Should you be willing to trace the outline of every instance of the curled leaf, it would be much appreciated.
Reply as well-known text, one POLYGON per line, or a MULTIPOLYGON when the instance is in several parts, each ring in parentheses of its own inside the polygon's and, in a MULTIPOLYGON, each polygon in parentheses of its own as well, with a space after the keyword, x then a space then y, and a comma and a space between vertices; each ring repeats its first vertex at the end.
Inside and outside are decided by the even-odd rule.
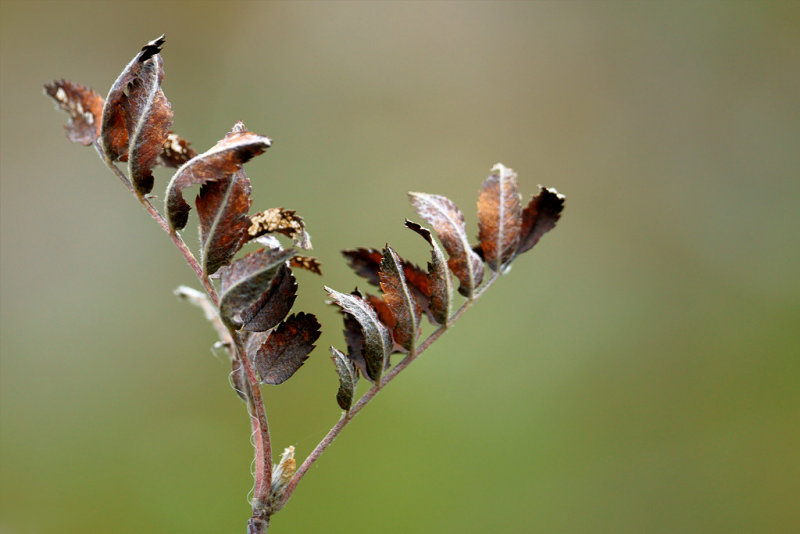
POLYGON ((436 322, 442 325, 446 325, 451 313, 453 288, 452 282, 445 258, 441 249, 432 237, 430 230, 406 219, 405 225, 425 239, 431 247, 432 260, 428 264, 428 275, 430 287, 430 313, 436 322))
POLYGON ((260 249, 234 262, 222 271, 221 280, 220 316, 227 325, 237 329, 247 325, 249 329, 253 329, 252 323, 269 299, 272 281, 285 263, 293 254, 293 250, 278 250, 260 249))
POLYGON ((541 237, 555 226, 560 217, 564 207, 565 197, 553 188, 540 187, 539 193, 533 197, 528 205, 523 211, 521 229, 521 236, 516 254, 523 253, 530 249, 538 242, 541 237))
POLYGON ((250 217, 251 224, 247 232, 252 239, 268 233, 280 233, 292 239, 297 246, 307 250, 312 248, 311 244, 310 235, 306 232, 304 223, 302 217, 298 216, 294 210, 289 210, 282 208, 271 208, 250 217))
POLYGON ((241 169, 242 165, 253 157, 262 153, 272 144, 270 139, 248 131, 240 121, 233 128, 227 135, 208 151, 193 158, 178 169, 168 185, 166 203, 168 221, 172 230, 179 230, 185 227, 190 207, 185 201, 182 195, 183 190, 192 185, 201 185, 211 182, 225 180, 241 169))
POLYGON ((46 94, 55 100, 59 108, 67 112, 71 118, 65 128, 68 139, 73 142, 87 146, 92 144, 100 134, 104 99, 90 88, 64 80, 50 82, 44 86, 46 94))
POLYGON ((354 398, 358 375, 353 363, 347 357, 334 347, 330 347, 331 357, 335 365, 339 379, 339 387, 336 398, 339 405, 344 411, 349 411, 354 398))
POLYGON ((291 269, 285 265, 279 268, 277 273, 270 283, 269 289, 265 292, 242 314, 251 318, 241 326, 244 331, 262 332, 274 327, 284 319, 291 309, 296 299, 297 284, 291 269))
POLYGON ((146 98, 155 81, 155 86, 159 86, 160 57, 156 59, 165 40, 163 35, 144 46, 125 68, 111 87, 103 109, 101 141, 104 152, 110 161, 120 160, 125 162, 128 158, 129 137, 135 130, 135 125, 141 117, 146 98))
POLYGON ((366 374, 373 382, 379 382, 388 357, 391 352, 393 344, 389 329, 381 322, 372 306, 359 296, 340 293, 326 286, 326 290, 336 304, 345 312, 351 315, 360 325, 364 340, 362 353, 364 358, 366 374))
POLYGON ((382 289, 384 293, 384 300, 395 322, 394 331, 394 338, 401 346, 410 352, 413 352, 419 328, 421 315, 420 307, 403 273, 402 261, 393 249, 387 245, 384 251, 379 274, 382 289))
POLYGON ((222 179, 204 183, 196 200, 196 204, 200 226, 201 259, 205 275, 211 275, 224 265, 228 264, 247 240, 247 230, 249 223, 248 213, 251 205, 251 186, 250 181, 242 169, 222 179))
POLYGON ((497 271, 515 256, 519 242, 522 217, 521 198, 518 190, 516 173, 499 163, 492 168, 492 172, 483 184, 478 203, 479 229, 479 238, 484 260, 493 271, 497 271))
POLYGON ((448 265, 453 273, 460 282, 459 292, 469 298, 482 281, 484 269, 482 259, 472 251, 466 233, 464 215, 451 200, 443 196, 412 192, 409 194, 411 202, 420 216, 432 225, 449 256, 448 265))
POLYGON ((300 268, 318 275, 322 275, 321 268, 321 264, 318 259, 313 257, 296 255, 289 260, 289 265, 294 268, 300 268))
POLYGON ((314 348, 314 342, 320 337, 320 325, 314 315, 301 312, 290 316, 274 330, 270 334, 260 333, 253 334, 249 339, 246 350, 261 378, 262 383, 276 385, 283 383, 295 373, 304 363, 314 348))

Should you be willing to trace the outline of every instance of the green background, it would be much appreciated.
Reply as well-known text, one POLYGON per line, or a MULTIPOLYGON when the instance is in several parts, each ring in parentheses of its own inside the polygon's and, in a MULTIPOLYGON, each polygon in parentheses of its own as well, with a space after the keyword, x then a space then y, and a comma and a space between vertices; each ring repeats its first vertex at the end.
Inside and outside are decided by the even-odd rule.
MULTIPOLYGON (((215 337, 197 310, 171 296, 177 284, 198 284, 171 244, 90 150, 67 142, 62 129, 66 116, 42 95, 42 83, 63 76, 103 93, 142 44, 166 32, 164 89, 175 110, 175 129, 203 151, 242 118, 251 130, 274 138, 272 149, 247 165, 257 209, 280 206, 296 209, 307 221, 325 277, 300 272, 297 309, 318 314, 325 332, 309 362, 284 386, 264 388, 276 451, 293 444, 302 459, 337 419, 336 379, 326 346, 342 346, 341 319, 324 301, 323 283, 344 291, 359 282, 339 257, 339 249, 389 244, 418 263, 428 256, 426 245, 401 224, 414 214, 405 197, 408 189, 449 195, 465 212, 471 235, 476 235, 475 203, 480 183, 498 160, 516 170, 526 199, 540 183, 556 187, 568 197, 564 219, 442 339, 354 421, 310 472, 269 532, 635 532, 800 532, 800 223, 800 3, 390 3, 2 2, 2 346, 0 450, 0 531, 4 534, 114 532, 244 532, 252 455, 246 413, 226 382, 227 364, 209 351, 215 337)), ((169 173, 160 173, 155 191, 161 199, 169 173)), ((184 236, 196 245, 194 218, 184 236)))

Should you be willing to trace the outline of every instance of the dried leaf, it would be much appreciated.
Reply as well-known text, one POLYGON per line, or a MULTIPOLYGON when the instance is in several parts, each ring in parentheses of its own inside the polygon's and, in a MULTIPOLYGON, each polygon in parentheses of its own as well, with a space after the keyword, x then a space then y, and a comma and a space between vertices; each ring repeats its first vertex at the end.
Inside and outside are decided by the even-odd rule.
POLYGON ((331 357, 336 367, 340 385, 337 394, 337 402, 342 409, 346 411, 350 410, 355 393, 358 377, 356 370, 353 364, 347 357, 334 347, 330 347, 331 357))
POLYGON ((469 298, 482 281, 484 269, 482 259, 471 250, 465 229, 465 222, 463 214, 451 200, 444 196, 413 192, 409 194, 411 202, 420 216, 432 225, 449 256, 448 265, 460 282, 459 292, 469 298))
POLYGON ((441 325, 446 325, 451 314, 453 286, 451 278, 444 255, 441 249, 432 237, 430 230, 406 219, 405 226, 422 236, 431 246, 432 261, 428 263, 428 275, 430 287, 430 313, 435 321, 441 325))
POLYGON ((167 167, 178 168, 198 154, 188 145, 191 144, 173 132, 169 132, 165 141, 162 146, 157 163, 167 167))
POLYGON ((55 100, 59 108, 65 111, 70 115, 70 119, 65 128, 68 139, 73 142, 87 146, 92 144, 100 134, 104 99, 90 88, 64 80, 59 80, 44 85, 46 94, 55 100))
POLYGON ((314 342, 320 337, 320 325, 313 314, 299 313, 290 316, 274 330, 270 334, 258 333, 252 335, 248 341, 246 350, 261 378, 262 383, 276 385, 283 383, 295 373, 304 363, 314 348, 314 342))
MULTIPOLYGON (((340 309, 343 317, 344 327, 344 335, 348 350, 347 356, 368 380, 371 380, 366 371, 366 363, 363 355, 364 341, 364 335, 360 323, 350 314, 340 309)), ((361 297, 357 290, 351 293, 356 296, 361 297)))
POLYGON ((201 185, 211 182, 224 180, 240 170, 242 165, 253 157, 262 153, 271 145, 270 139, 248 131, 240 121, 233 128, 227 135, 208 151, 193 158, 177 170, 168 185, 166 205, 167 209, 167 216, 171 229, 179 230, 185 227, 190 207, 183 198, 182 193, 184 189, 192 185, 201 185))
POLYGON ((111 87, 104 106, 102 120, 101 143, 107 158, 111 161, 128 161, 129 138, 136 129, 136 125, 142 117, 142 112, 149 97, 155 95, 151 89, 159 90, 159 75, 163 75, 159 53, 165 40, 163 35, 144 46, 125 68, 111 87))
POLYGON ((246 325, 252 329, 251 324, 263 307, 263 302, 269 299, 269 294, 272 287, 271 282, 285 263, 293 254, 293 250, 276 250, 260 249, 236 261, 221 271, 221 285, 220 316, 227 325, 238 329, 246 325))
POLYGON ((280 233, 292 239, 297 246, 307 250, 312 248, 310 236, 306 231, 302 217, 298 216, 294 210, 287 210, 283 208, 271 208, 250 217, 251 225, 248 230, 248 234, 252 239, 268 233, 280 233))
POLYGON ((379 274, 385 302, 395 322, 394 331, 394 339, 405 349, 413 353, 420 324, 421 312, 420 307, 403 273, 402 261, 393 249, 387 245, 384 251, 379 274))
POLYGON ((318 275, 322 275, 321 268, 321 264, 318 259, 313 257, 296 255, 289 260, 289 265, 292 267, 301 268, 318 275))
POLYGON ((270 283, 269 289, 247 309, 243 311, 242 315, 251 318, 241 326, 243 331, 262 332, 274 327, 284 319, 291 309, 296 299, 297 284, 290 268, 284 265, 279 268, 277 273, 270 283))
POLYGON ((499 163, 492 168, 492 172, 483 184, 478 203, 479 229, 479 238, 484 260, 493 271, 497 271, 514 257, 519 242, 522 217, 521 198, 518 188, 516 175, 512 170, 499 163))
MULTIPOLYGON (((364 278, 370 283, 376 286, 380 286, 380 278, 378 274, 383 256, 382 252, 371 248, 359 248, 355 249, 342 251, 350 267, 360 276, 364 278)), ((402 259, 403 271, 407 281, 415 290, 415 295, 423 308, 427 307, 427 299, 430 295, 430 288, 427 273, 412 263, 402 259)))
POLYGON ((201 188, 196 201, 200 226, 201 260, 205 275, 213 274, 221 267, 229 263, 247 240, 247 229, 249 225, 248 213, 251 205, 251 186, 250 181, 242 169, 220 180, 207 182, 201 188))
POLYGON ((338 292, 326 286, 325 288, 335 303, 345 312, 351 314, 361 327, 364 340, 364 344, 362 353, 364 358, 367 376, 374 382, 379 382, 386 361, 393 347, 390 331, 385 325, 381 323, 375 311, 370 304, 356 295, 349 295, 338 292))
POLYGON ((559 219, 565 203, 565 197, 553 188, 540 187, 539 193, 532 198, 528 206, 524 209, 521 228, 521 236, 516 254, 521 254, 532 248, 542 236, 554 227, 559 219))

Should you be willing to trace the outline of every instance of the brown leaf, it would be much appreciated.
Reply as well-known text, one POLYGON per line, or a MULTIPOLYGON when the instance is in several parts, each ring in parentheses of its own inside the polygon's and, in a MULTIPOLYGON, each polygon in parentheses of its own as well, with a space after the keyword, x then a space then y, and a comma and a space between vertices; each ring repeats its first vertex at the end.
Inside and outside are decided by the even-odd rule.
POLYGON ((388 357, 391 352, 393 345, 390 331, 379 319, 375 311, 370 304, 357 295, 349 295, 338 292, 326 286, 325 288, 334 302, 345 312, 351 315, 360 325, 364 341, 362 353, 365 363, 366 376, 374 382, 379 382, 388 357))
POLYGON ((484 260, 493 271, 497 271, 515 256, 519 240, 522 217, 521 198, 518 190, 516 173, 499 163, 492 168, 492 172, 483 184, 478 203, 479 229, 479 238, 484 260))
POLYGON ((92 144, 100 134, 104 99, 90 88, 64 80, 58 80, 44 85, 46 94, 55 100, 59 108, 65 111, 70 115, 70 119, 65 128, 68 139, 73 142, 87 146, 92 144))
POLYGON ((269 292, 272 287, 271 282, 295 251, 291 250, 278 250, 260 249, 238 260, 221 270, 221 295, 219 308, 221 319, 229 326, 233 328, 240 328, 251 323, 263 307, 263 302, 269 299, 269 292))
POLYGON ((521 236, 516 254, 521 254, 532 248, 542 236, 554 227, 559 219, 565 203, 565 197, 553 188, 540 187, 539 193, 532 198, 528 206, 524 209, 521 228, 521 236))
POLYGON ((393 249, 387 245, 384 251, 379 274, 381 282, 381 288, 384 294, 384 300, 395 321, 394 334, 395 340, 406 350, 413 352, 420 325, 421 311, 415 296, 403 273, 403 265, 402 261, 393 249))
POLYGON ((192 185, 200 185, 215 181, 224 180, 241 169, 242 165, 253 157, 262 153, 271 145, 270 139, 248 131, 240 121, 233 128, 227 135, 208 151, 195 157, 178 169, 168 185, 166 205, 167 209, 167 216, 171 229, 179 230, 185 227, 190 207, 183 198, 182 193, 184 189, 192 185))
POLYGON ((480 284, 483 278, 484 269, 482 259, 472 251, 465 230, 465 222, 463 214, 451 200, 444 196, 413 192, 409 194, 411 202, 420 216, 432 225, 449 256, 448 265, 453 273, 460 280, 459 292, 470 298, 473 292, 480 284))
POLYGON ((322 275, 321 268, 321 264, 318 259, 313 257, 296 255, 289 260, 289 265, 292 267, 301 268, 318 275, 322 275))
POLYGON ((242 330, 258 332, 266 331, 280 323, 290 311, 296 299, 297 283, 289 267, 282 265, 270 283, 269 289, 265 292, 247 309, 242 311, 242 315, 250 318, 242 326, 242 330))
POLYGON ((196 201, 200 226, 201 260, 205 275, 213 274, 221 267, 229 263, 247 240, 247 229, 249 225, 248 213, 251 205, 251 186, 250 181, 242 169, 220 180, 203 183, 196 201))
MULTIPOLYGON (((368 380, 371 380, 366 371, 366 363, 363 355, 364 341, 364 335, 359 322, 350 314, 340 309, 343 317, 344 327, 344 335, 348 350, 347 356, 368 380)), ((361 298, 361 294, 356 290, 351 294, 361 298)))
POLYGON ((127 161, 128 157, 129 139, 136 129, 136 125, 142 117, 143 106, 160 90, 160 78, 163 74, 159 53, 165 40, 163 35, 144 46, 125 68, 111 87, 103 110, 101 139, 103 150, 110 161, 127 161))
POLYGON ((453 288, 450 273, 443 253, 437 243, 433 240, 430 230, 406 219, 405 226, 422 236, 431 246, 432 261, 428 263, 428 274, 430 289, 430 314, 439 325, 446 325, 451 313, 453 288))
POLYGON ((189 145, 190 143, 173 132, 169 132, 165 141, 162 146, 157 163, 167 167, 178 168, 198 154, 189 145))
POLYGON ((253 361, 263 383, 273 385, 281 384, 289 378, 301 367, 315 347, 314 342, 320 337, 320 325, 314 315, 301 312, 290 316, 274 330, 270 334, 259 333, 253 334, 248 341, 246 351, 253 361))
POLYGON ((337 402, 343 410, 349 411, 353 400, 358 379, 358 374, 352 362, 334 347, 330 347, 331 357, 335 365, 339 379, 340 384, 337 394, 337 402))
MULTIPOLYGON (((371 248, 358 248, 341 252, 346 259, 349 266, 360 276, 364 278, 370 283, 376 286, 380 286, 380 278, 378 274, 383 256, 382 252, 371 248)), ((424 309, 426 305, 427 297, 430 296, 430 288, 427 273, 412 263, 402 259, 403 272, 409 284, 416 290, 415 295, 424 309)))
POLYGON ((249 238, 255 238, 268 233, 280 233, 292 239, 297 246, 307 250, 312 248, 311 244, 310 235, 306 232, 304 223, 302 217, 298 216, 294 210, 287 210, 283 208, 271 208, 250 217, 251 225, 248 230, 249 238))

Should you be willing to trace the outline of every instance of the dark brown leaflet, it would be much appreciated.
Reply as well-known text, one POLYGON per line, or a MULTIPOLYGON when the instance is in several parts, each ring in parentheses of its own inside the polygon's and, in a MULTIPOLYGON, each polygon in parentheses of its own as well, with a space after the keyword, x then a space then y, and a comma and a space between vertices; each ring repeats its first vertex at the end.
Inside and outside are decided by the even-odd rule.
POLYGON ((466 233, 463 214, 451 200, 444 196, 413 192, 408 194, 412 203, 420 216, 432 225, 449 256, 448 265, 453 273, 460 282, 459 292, 465 296, 471 297, 475 288, 479 286, 483 278, 484 270, 483 263, 480 257, 472 251, 466 233))
POLYGON ((247 352, 254 364, 261 378, 262 383, 273 385, 281 384, 289 378, 301 367, 315 347, 314 343, 320 336, 320 326, 314 315, 301 312, 290 316, 274 330, 270 334, 259 333, 253 334, 248 341, 247 352))
POLYGON ((70 115, 70 120, 65 128, 68 139, 73 142, 87 146, 92 144, 99 136, 101 131, 102 115, 104 100, 101 96, 91 89, 65 80, 59 80, 44 85, 46 94, 55 100, 59 107, 70 115))
POLYGON ((271 145, 271 139, 248 131, 240 121, 227 135, 208 151, 195 157, 178 169, 172 178, 168 186, 166 203, 167 209, 167 218, 172 229, 180 231, 186 224, 190 207, 183 198, 182 193, 184 189, 192 185, 202 185, 209 182, 224 180, 240 170, 242 165, 253 157, 262 153, 271 145))
POLYGON ((270 283, 293 254, 293 250, 275 250, 261 249, 233 262, 221 272, 221 295, 219 308, 222 320, 229 326, 237 329, 251 323, 261 310, 262 306, 258 306, 269 294, 271 287, 270 283))
POLYGON ((479 238, 484 260, 493 271, 497 271, 514 257, 519 242, 522 217, 521 198, 518 190, 516 173, 501 164, 497 164, 492 168, 492 172, 483 184, 478 203, 479 229, 479 238))
POLYGON ((540 187, 539 193, 533 197, 528 205, 523 211, 521 230, 521 236, 516 254, 523 253, 530 249, 538 242, 541 237, 555 226, 560 217, 564 207, 565 197, 552 188, 540 187))
POLYGON ((203 183, 196 201, 200 226, 201 259, 205 275, 211 275, 224 265, 228 264, 248 239, 247 230, 249 223, 248 213, 251 205, 251 183, 243 169, 219 180, 203 183))
POLYGON ((421 314, 421 310, 416 298, 403 273, 402 261, 393 249, 387 245, 384 251, 379 274, 381 288, 384 294, 383 299, 394 320, 394 327, 393 331, 395 340, 407 351, 413 351, 419 329, 421 314))
POLYGON ((432 260, 428 264, 428 274, 430 290, 430 314, 439 325, 446 325, 451 313, 453 289, 451 275, 442 251, 431 235, 430 230, 406 219, 405 225, 425 239, 431 247, 432 260))

